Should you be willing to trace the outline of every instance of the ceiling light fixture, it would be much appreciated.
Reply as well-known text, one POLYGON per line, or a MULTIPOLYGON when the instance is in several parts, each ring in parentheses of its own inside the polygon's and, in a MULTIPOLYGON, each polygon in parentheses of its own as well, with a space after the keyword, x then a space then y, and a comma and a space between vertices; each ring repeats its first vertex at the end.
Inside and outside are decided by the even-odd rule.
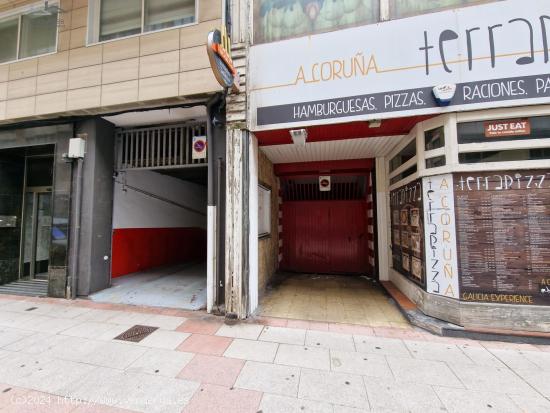
POLYGON ((305 146, 305 145, 307 138, 307 130, 305 129, 295 129, 289 131, 293 142, 296 145, 301 146, 305 146))

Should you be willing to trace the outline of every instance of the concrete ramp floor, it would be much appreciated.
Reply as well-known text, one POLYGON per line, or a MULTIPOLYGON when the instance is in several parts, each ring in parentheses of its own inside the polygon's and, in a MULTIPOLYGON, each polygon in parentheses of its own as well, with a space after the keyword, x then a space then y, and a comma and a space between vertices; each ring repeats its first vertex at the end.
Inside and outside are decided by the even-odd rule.
POLYGON ((206 308, 206 264, 185 264, 151 269, 122 276, 113 279, 111 287, 93 294, 88 297, 95 302, 177 308, 191 310, 200 310, 206 308))

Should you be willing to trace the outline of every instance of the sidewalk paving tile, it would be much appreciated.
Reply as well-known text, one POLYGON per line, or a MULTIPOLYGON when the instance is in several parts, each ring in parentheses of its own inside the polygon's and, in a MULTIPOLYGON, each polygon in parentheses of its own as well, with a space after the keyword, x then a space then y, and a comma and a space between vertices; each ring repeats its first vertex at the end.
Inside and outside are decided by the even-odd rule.
POLYGON ((459 347, 469 359, 473 361, 474 364, 483 366, 500 367, 505 367, 505 365, 487 349, 482 346, 476 346, 466 345, 462 344, 464 345, 459 345, 459 347))
POLYGON ((19 386, 23 382, 25 378, 37 371, 39 371, 48 363, 52 362, 51 358, 41 356, 24 354, 20 353, 15 353, 14 355, 6 358, 3 358, 0 364, 0 380, 8 384, 19 386))
POLYGON ((183 342, 176 350, 187 352, 215 355, 221 356, 233 340, 232 338, 197 334, 193 334, 183 342))
POLYGON ((209 384, 205 384, 199 388, 187 406, 184 408, 183 413, 257 413, 260 402, 262 397, 261 393, 249 390, 241 389, 232 389, 221 386, 209 384))
POLYGON ((147 313, 137 312, 119 311, 114 315, 106 320, 105 321, 112 324, 133 325, 148 325, 147 322, 151 317, 152 315, 147 313))
POLYGON ((31 390, 8 384, 0 382, 0 411, 2 406, 6 406, 15 402, 21 398, 31 390))
POLYGON ((298 396, 301 398, 359 408, 368 408, 369 406, 365 389, 361 376, 304 369, 301 373, 298 396))
POLYGON ((468 365, 469 364, 474 364, 472 360, 470 359, 454 344, 436 343, 421 341, 412 341, 404 340, 405 345, 406 345, 414 358, 420 359, 442 361, 450 363, 455 363, 468 365))
POLYGON ((68 336, 100 340, 109 340, 115 337, 132 326, 126 326, 114 324, 109 324, 104 322, 82 321, 82 322, 64 331, 60 334, 68 336))
POLYGON ((174 330, 187 320, 186 318, 174 316, 157 314, 151 314, 149 318, 146 319, 146 325, 157 327, 164 330, 174 330))
POLYGON ((191 360, 195 355, 191 353, 154 348, 149 349, 135 361, 127 367, 126 371, 137 373, 149 374, 175 378, 178 374, 191 360))
POLYGON ((94 351, 87 356, 86 362, 94 365, 106 367, 116 368, 121 370, 126 368, 135 361, 147 351, 146 347, 136 346, 120 342, 105 342, 94 351))
POLYGON ((412 357, 408 349, 405 345, 403 341, 399 339, 354 335, 353 337, 355 342, 356 350, 359 352, 383 355, 386 355, 402 357, 412 357))
POLYGON ((57 318, 46 316, 38 315, 27 320, 22 323, 18 328, 39 332, 52 333, 58 333, 73 327, 81 322, 81 321, 68 318, 57 318))
POLYGON ((199 387, 200 383, 186 380, 163 377, 129 373, 124 373, 123 379, 118 387, 119 395, 124 395, 115 406, 117 407, 139 411, 145 413, 180 413, 189 402, 199 387))
MULTIPOLYGON (((539 369, 538 365, 525 356, 526 352, 519 350, 497 349, 490 349, 490 352, 509 368, 512 369, 539 369)), ((533 353, 542 356, 546 354, 539 351, 533 353)))
POLYGON ((0 327, 0 347, 4 347, 8 346, 25 338, 33 335, 33 332, 24 330, 20 330, 12 328, 6 327, 0 327))
POLYGON ((277 352, 275 359, 275 363, 285 365, 324 370, 330 370, 330 363, 329 350, 321 348, 316 348, 304 346, 281 344, 277 352))
POLYGON ((272 394, 264 394, 261 401, 259 409, 262 413, 335 413, 331 404, 307 400, 290 397, 280 396, 272 394))
POLYGON ((125 409, 118 408, 99 404, 86 403, 82 403, 75 408, 71 413, 133 413, 132 411, 125 409))
POLYGON ((189 319, 175 329, 177 331, 189 333, 194 333, 208 335, 212 335, 216 333, 223 324, 222 322, 211 321, 197 320, 189 319))
POLYGON ((550 353, 543 352, 539 351, 520 351, 521 355, 539 368, 543 370, 550 371, 550 353))
POLYGON ((12 381, 14 384, 34 390, 55 394, 64 387, 72 382, 77 380, 94 370, 94 366, 86 364, 63 360, 52 360, 43 364, 40 368, 33 370, 30 374, 12 381))
POLYGON ((374 336, 374 328, 366 326, 349 324, 329 323, 329 331, 339 333, 361 335, 369 335, 374 336))
POLYGON ((59 335, 55 335, 54 338, 47 339, 45 344, 49 345, 45 348, 40 349, 40 343, 31 343, 31 348, 24 351, 27 352, 34 351, 40 354, 40 350, 42 350, 41 354, 48 357, 79 362, 89 362, 89 356, 100 349, 105 343, 104 341, 93 340, 77 337, 59 335))
POLYGON ((215 334, 218 336, 222 336, 234 338, 253 340, 257 340, 264 327, 263 325, 242 323, 232 325, 222 325, 219 329, 215 334))
POLYGON ((173 350, 174 350, 184 342, 192 334, 186 333, 159 329, 155 331, 136 344, 143 346, 173 350))
POLYGON ((51 310, 44 314, 50 317, 65 318, 75 318, 91 311, 91 309, 78 306, 57 305, 53 305, 50 309, 51 310))
POLYGON ((350 406, 333 405, 333 412, 336 413, 369 413, 372 411, 369 409, 360 409, 349 407, 350 406))
MULTIPOLYGON (((514 394, 523 395, 536 394, 535 390, 510 369, 504 368, 481 366, 464 366, 456 364, 450 366, 453 371, 465 385, 469 390, 514 394)), ((528 370, 528 372, 537 372, 532 370, 528 370)), ((516 372, 521 375, 521 370, 516 372)), ((547 378, 550 379, 550 371, 547 378)), ((525 380, 530 381, 526 377, 525 380)))
POLYGON ((300 368, 272 364, 247 361, 239 375, 234 387, 260 391, 266 393, 297 397, 300 372, 300 368))
POLYGON ((306 330, 301 329, 297 329, 282 327, 278 327, 266 326, 263 330, 258 339, 262 341, 267 341, 287 344, 304 345, 305 343, 306 330))
POLYGON ((229 357, 260 362, 273 362, 279 345, 275 343, 251 340, 238 339, 234 339, 227 349, 224 354, 225 357, 229 357))
MULTIPOLYGON (((515 372, 525 380, 529 384, 538 391, 542 395, 550 400, 550 371, 534 370, 516 370, 515 372)), ((509 394, 515 394, 517 393, 511 392, 509 394)))
POLYGON ((227 387, 233 386, 245 362, 242 360, 224 357, 197 354, 179 373, 176 377, 204 383, 215 384, 227 387))
POLYGON ((507 395, 519 407, 521 411, 527 413, 531 413, 550 412, 550 400, 541 396, 525 395, 507 395))
MULTIPOLYGON (((423 384, 444 386, 462 388, 464 387, 460 381, 453 372, 445 363, 438 361, 426 360, 398 357, 387 356, 388 363, 397 381, 423 384)), ((464 368, 471 368, 476 367, 473 365, 468 365, 464 368)))
POLYGON ((395 412, 409 412, 413 413, 440 412, 444 411, 444 407, 431 386, 417 383, 405 383, 397 382, 391 379, 384 379, 369 377, 365 377, 364 380, 367 392, 368 399, 374 412, 384 412, 388 411, 395 412))
POLYGON ((346 334, 331 332, 314 331, 308 330, 306 336, 306 345, 312 347, 325 348, 337 350, 350 351, 355 351, 355 346, 353 336, 349 334, 346 334))
POLYGON ((445 405, 448 411, 454 413, 470 413, 468 412, 485 413, 495 412, 504 413, 521 413, 521 411, 513 401, 505 395, 497 393, 487 392, 482 392, 458 389, 454 389, 442 387, 435 387, 435 390, 439 397, 445 405))
POLYGON ((393 375, 386 360, 385 356, 373 354, 369 354, 354 352, 350 352, 330 350, 331 370, 335 372, 364 375, 372 377, 393 378, 393 375))
POLYGON ((59 390, 56 394, 88 402, 111 406, 115 406, 125 394, 123 379, 123 372, 120 370, 102 367, 97 367, 89 373, 79 379, 68 384, 63 388, 59 390), (122 389, 122 393, 118 392, 122 389))
POLYGON ((107 322, 107 320, 116 316, 120 314, 120 311, 101 309, 92 309, 91 307, 90 311, 81 314, 75 317, 75 320, 84 321, 103 322, 107 322))

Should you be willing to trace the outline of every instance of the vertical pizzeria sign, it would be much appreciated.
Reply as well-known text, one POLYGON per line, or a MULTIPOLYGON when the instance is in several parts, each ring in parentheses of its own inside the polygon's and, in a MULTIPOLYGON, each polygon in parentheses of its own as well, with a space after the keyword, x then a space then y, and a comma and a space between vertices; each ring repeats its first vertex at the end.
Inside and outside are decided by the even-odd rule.
POLYGON ((459 299, 459 285, 457 259, 455 216, 453 185, 453 178, 451 174, 427 177, 423 178, 423 187, 425 234, 426 278, 427 292, 453 298, 459 299))

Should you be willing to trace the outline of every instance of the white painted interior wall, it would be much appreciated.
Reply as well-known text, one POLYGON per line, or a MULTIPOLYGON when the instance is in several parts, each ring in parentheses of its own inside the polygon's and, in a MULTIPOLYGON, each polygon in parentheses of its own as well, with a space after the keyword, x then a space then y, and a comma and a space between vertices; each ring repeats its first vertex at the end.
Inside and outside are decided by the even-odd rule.
POLYGON ((113 229, 128 228, 165 228, 196 227, 207 228, 207 191, 206 187, 148 170, 132 170, 119 173, 115 180, 113 214, 113 229), (202 215, 152 197, 128 188, 124 191, 124 185, 132 186, 177 203, 202 212, 202 215))

